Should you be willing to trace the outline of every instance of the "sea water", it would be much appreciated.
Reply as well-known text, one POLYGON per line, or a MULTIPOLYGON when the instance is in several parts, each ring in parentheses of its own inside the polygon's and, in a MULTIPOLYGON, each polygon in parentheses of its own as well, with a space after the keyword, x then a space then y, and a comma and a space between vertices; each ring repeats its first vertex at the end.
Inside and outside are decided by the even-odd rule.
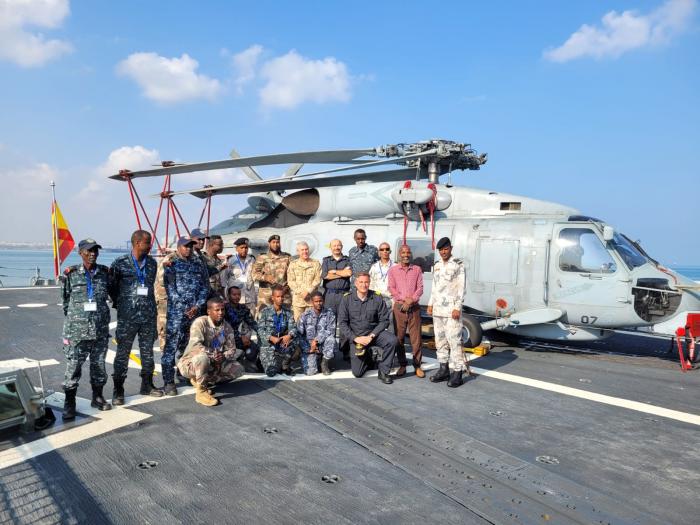
MULTIPOLYGON (((3 287, 28 286, 32 277, 36 274, 37 266, 42 277, 54 279, 53 252, 49 250, 32 250, 0 249, 0 282, 3 287)), ((673 266, 672 269, 695 281, 700 281, 700 266, 673 266)), ((100 251, 98 262, 109 266, 114 259, 125 252, 100 251)), ((77 252, 73 250, 64 263, 62 267, 78 264, 81 260, 77 252)))

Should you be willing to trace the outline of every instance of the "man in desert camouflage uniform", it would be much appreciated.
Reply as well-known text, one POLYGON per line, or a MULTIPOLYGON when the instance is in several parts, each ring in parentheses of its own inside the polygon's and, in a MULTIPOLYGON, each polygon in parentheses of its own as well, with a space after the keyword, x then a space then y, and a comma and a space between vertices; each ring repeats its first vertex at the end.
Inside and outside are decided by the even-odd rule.
POLYGON ((110 309, 107 302, 109 285, 109 267, 95 263, 101 247, 94 239, 86 239, 79 242, 79 253, 83 263, 66 268, 62 280, 62 299, 65 318, 63 329, 63 348, 66 359, 66 369, 63 387, 65 394, 63 420, 68 421, 76 418, 76 396, 83 364, 89 357, 90 363, 90 380, 93 392, 91 406, 103 410, 110 410, 111 406, 102 395, 103 386, 107 381, 105 361, 109 338, 110 309))
POLYGON ((159 261, 154 286, 154 294, 156 302, 156 327, 161 353, 165 347, 165 341, 167 317, 167 294, 164 282, 164 272, 167 267, 171 265, 173 260, 176 256, 176 252, 172 252, 167 254, 159 261))
POLYGON ((259 315, 265 307, 271 305, 271 287, 274 285, 281 285, 284 291, 284 305, 291 305, 291 298, 287 281, 287 272, 291 258, 289 254, 281 251, 280 236, 275 234, 269 237, 268 242, 269 250, 267 253, 259 255, 253 266, 252 275, 252 279, 258 283, 258 302, 257 306, 259 315))
POLYGON ((209 238, 206 250, 201 252, 201 256, 207 267, 210 289, 209 293, 210 297, 216 297, 224 298, 224 290, 221 281, 221 277, 220 273, 228 267, 227 261, 222 260, 218 257, 223 251, 223 241, 221 235, 212 235, 209 238))
POLYGON ((427 314, 433 316, 433 323, 437 357, 440 367, 438 371, 430 377, 430 382, 439 382, 448 380, 448 387, 457 387, 463 384, 462 371, 466 367, 461 337, 462 329, 462 308, 466 287, 466 275, 463 262, 459 259, 452 257, 452 246, 449 238, 443 237, 438 241, 437 246, 441 259, 434 264, 433 271, 433 279, 431 293, 428 305, 427 314))
POLYGON ((297 244, 298 258, 291 261, 287 272, 288 283, 292 296, 292 308, 295 321, 298 321, 303 312, 312 307, 311 295, 316 292, 321 282, 321 265, 319 261, 309 257, 309 247, 306 242, 302 241, 297 244))
POLYGON ((207 316, 201 316, 194 321, 190 329, 189 342, 185 351, 177 366, 183 376, 189 378, 196 391, 195 401, 205 406, 216 406, 218 401, 212 394, 209 387, 220 383, 232 381, 244 374, 243 367, 235 360, 236 348, 234 331, 224 317, 224 302, 219 296, 207 300, 207 316))

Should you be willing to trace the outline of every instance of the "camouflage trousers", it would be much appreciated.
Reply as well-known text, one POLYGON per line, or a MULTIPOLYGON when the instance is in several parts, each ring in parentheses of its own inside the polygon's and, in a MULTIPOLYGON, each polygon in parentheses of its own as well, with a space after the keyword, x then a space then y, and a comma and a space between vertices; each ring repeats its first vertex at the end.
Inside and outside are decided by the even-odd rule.
POLYGON ((328 359, 333 359, 336 348, 336 342, 334 337, 327 337, 319 349, 320 353, 312 353, 305 351, 302 352, 301 357, 301 361, 304 372, 307 375, 314 375, 318 372, 319 356, 328 359))
POLYGON ((166 334, 165 347, 162 349, 161 364, 164 383, 174 383, 174 371, 176 356, 182 355, 189 341, 189 332, 193 319, 188 318, 185 314, 187 308, 179 307, 169 307, 166 326, 166 334))
POLYGON ((158 301, 157 304, 157 312, 156 325, 159 345, 162 352, 165 347, 165 341, 167 318, 167 301, 158 301))
POLYGON ((107 381, 107 376, 105 368, 105 358, 108 346, 109 337, 107 336, 92 340, 72 341, 63 348, 66 359, 66 370, 63 384, 64 390, 72 390, 77 388, 82 374, 82 365, 89 357, 90 363, 90 383, 96 387, 101 387, 105 385, 107 381))
POLYGON ((297 322, 303 313, 308 309, 312 307, 313 306, 306 305, 300 306, 292 305, 292 310, 295 323, 296 322, 297 322))
POLYGON ((211 385, 231 381, 240 377, 244 374, 244 368, 240 363, 233 359, 226 359, 219 364, 215 363, 205 351, 195 353, 191 353, 181 358, 178 362, 177 367, 182 375, 192 380, 199 385, 211 385))
POLYGON ((441 317, 433 316, 433 322, 437 359, 439 363, 449 363, 450 370, 455 371, 460 371, 466 368, 464 354, 462 346, 462 319, 455 320, 450 317, 441 317))
POLYGON ((279 350, 273 345, 269 345, 260 346, 259 354, 259 358, 266 373, 273 368, 278 373, 285 367, 289 366, 291 362, 293 349, 291 346, 287 349, 283 349, 284 351, 279 350))
MULTIPOLYGON (((272 306, 271 297, 271 287, 260 287, 258 291, 257 312, 256 318, 259 317, 260 313, 266 306, 272 306)), ((283 303, 286 305, 291 307, 292 301, 291 295, 288 291, 284 296, 283 303)))
POLYGON ((141 317, 137 315, 118 317, 115 335, 117 342, 117 350, 113 365, 114 369, 113 378, 123 380, 127 377, 128 367, 128 362, 134 340, 138 336, 139 349, 142 369, 140 375, 147 377, 153 376, 154 368, 153 346, 156 338, 156 320, 152 317, 141 317))

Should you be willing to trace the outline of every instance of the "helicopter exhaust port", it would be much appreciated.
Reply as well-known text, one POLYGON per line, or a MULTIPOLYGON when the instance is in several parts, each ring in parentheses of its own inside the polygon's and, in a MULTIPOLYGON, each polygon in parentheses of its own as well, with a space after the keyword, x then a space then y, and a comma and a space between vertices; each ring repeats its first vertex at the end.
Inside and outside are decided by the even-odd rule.
POLYGON ((671 289, 667 279, 661 278, 638 278, 636 285, 632 289, 632 293, 634 297, 634 308, 637 315, 645 321, 655 323, 675 313, 678 309, 680 305, 682 297, 682 293, 678 291, 671 289))

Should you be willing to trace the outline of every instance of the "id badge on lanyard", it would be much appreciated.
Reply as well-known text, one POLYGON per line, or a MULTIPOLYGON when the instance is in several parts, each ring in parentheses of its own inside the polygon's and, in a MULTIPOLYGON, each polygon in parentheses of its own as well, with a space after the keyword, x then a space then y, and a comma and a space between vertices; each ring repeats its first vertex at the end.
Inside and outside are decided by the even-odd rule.
POLYGON ((146 286, 137 286, 136 292, 137 290, 137 296, 147 296, 148 294, 148 287, 146 286))
POLYGON ((84 303, 84 312, 92 312, 97 311, 97 303, 93 300, 94 295, 92 277, 93 275, 91 271, 86 269, 85 272, 86 279, 87 291, 88 302, 84 303))
POLYGON ((145 268, 146 264, 144 260, 144 268, 141 268, 138 263, 132 253, 131 257, 136 273, 137 278, 139 282, 136 289, 136 296, 148 296, 148 288, 145 284, 146 272, 145 268))
POLYGON ((84 311, 89 312, 97 311, 97 303, 96 303, 91 300, 87 301, 89 302, 84 303, 84 311))

